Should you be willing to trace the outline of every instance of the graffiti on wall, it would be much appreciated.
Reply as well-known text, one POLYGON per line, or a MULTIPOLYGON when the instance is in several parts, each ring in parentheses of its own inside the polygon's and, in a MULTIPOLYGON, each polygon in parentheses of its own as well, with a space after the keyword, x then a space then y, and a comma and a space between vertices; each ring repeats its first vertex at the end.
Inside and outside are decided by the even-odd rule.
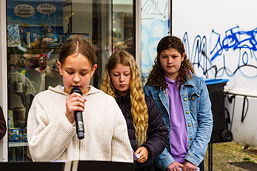
POLYGON ((154 59, 156 56, 156 50, 157 44, 161 38, 168 35, 169 34, 170 26, 168 11, 169 11, 168 7, 169 3, 168 0, 153 0, 151 1, 145 0, 142 1, 141 29, 142 33, 141 50, 141 67, 143 82, 146 78, 151 70, 154 63, 154 59))
POLYGON ((182 39, 184 44, 186 48, 186 52, 198 73, 205 75, 208 78, 226 78, 232 77, 236 74, 240 74, 244 77, 249 79, 257 77, 257 28, 250 30, 240 30, 239 26, 227 29, 224 33, 219 33, 214 30, 212 30, 209 42, 207 42, 207 36, 202 36, 198 35, 193 39, 193 43, 191 47, 189 41, 189 36, 187 32, 184 35, 182 39))

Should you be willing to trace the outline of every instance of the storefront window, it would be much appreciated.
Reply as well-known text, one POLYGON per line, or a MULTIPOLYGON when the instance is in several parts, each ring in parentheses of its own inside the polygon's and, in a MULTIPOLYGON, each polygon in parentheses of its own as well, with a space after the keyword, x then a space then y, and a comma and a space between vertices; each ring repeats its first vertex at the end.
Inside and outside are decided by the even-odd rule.
POLYGON ((31 161, 27 145, 26 122, 29 108, 34 97, 37 93, 45 90, 50 86, 54 86, 62 84, 57 65, 58 56, 64 42, 73 34, 80 34, 86 37, 94 46, 98 59, 98 69, 92 81, 92 85, 99 88, 104 70, 104 66, 107 59, 113 51, 115 45, 122 42, 125 48, 134 55, 134 38, 135 26, 134 28, 133 0, 39 0, 6 0, 7 12, 7 46, 8 80, 8 112, 9 140, 8 161, 31 161))
POLYGON ((123 49, 129 52, 135 57, 135 48, 134 39, 135 35, 134 26, 134 18, 133 11, 132 0, 114 0, 113 9, 112 22, 113 20, 113 50, 119 50, 123 49))

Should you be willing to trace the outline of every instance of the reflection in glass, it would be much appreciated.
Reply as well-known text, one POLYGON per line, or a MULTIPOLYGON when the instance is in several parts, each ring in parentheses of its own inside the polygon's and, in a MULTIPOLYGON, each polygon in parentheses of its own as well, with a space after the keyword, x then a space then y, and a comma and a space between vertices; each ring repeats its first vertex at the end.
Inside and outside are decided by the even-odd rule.
POLYGON ((8 78, 8 112, 9 138, 8 161, 30 161, 29 153, 27 147, 26 122, 29 108, 33 99, 36 94, 42 91, 47 90, 49 86, 62 85, 62 80, 59 73, 57 64, 59 52, 64 42, 73 34, 83 34, 93 44, 98 58, 98 67, 92 83, 96 88, 100 84, 104 70, 106 60, 112 53, 114 43, 123 42, 123 48, 126 48, 130 53, 134 54, 134 27, 133 0, 51 0, 43 1, 21 0, 7 0, 7 48, 8 78))
POLYGON ((113 27, 112 32, 113 30, 113 51, 122 49, 127 51, 133 55, 135 58, 135 45, 134 41, 135 37, 134 21, 133 6, 133 0, 127 0, 123 1, 119 0, 113 0, 113 11, 112 15, 113 27))

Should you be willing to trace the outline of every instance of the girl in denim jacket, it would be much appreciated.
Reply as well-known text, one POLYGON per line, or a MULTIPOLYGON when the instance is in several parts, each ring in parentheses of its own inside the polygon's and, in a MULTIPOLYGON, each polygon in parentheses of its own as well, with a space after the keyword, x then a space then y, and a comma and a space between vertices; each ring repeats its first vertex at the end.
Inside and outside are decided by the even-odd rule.
POLYGON ((156 164, 164 170, 173 171, 177 171, 181 170, 186 171, 194 171, 199 169, 203 170, 203 161, 207 146, 210 140, 213 124, 211 105, 207 88, 204 80, 194 74, 194 70, 192 65, 186 55, 182 41, 178 38, 174 36, 166 36, 159 41, 157 48, 157 56, 155 60, 155 63, 144 88, 145 93, 154 99, 163 117, 165 124, 169 131, 169 139, 165 150, 157 157, 156 164))

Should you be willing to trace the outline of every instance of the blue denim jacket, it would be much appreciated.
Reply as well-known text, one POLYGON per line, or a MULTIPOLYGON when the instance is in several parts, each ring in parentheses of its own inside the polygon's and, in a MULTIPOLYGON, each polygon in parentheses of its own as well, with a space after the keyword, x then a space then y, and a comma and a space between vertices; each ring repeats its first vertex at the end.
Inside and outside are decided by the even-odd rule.
MULTIPOLYGON (((190 162, 197 166, 199 165, 204 158, 207 146, 210 140, 213 125, 213 121, 211 108, 211 104, 207 87, 203 79, 193 74, 193 78, 186 81, 185 84, 181 85, 180 93, 188 134, 188 141, 189 149, 185 159, 190 162)), ((152 85, 147 85, 143 88, 146 94, 154 99, 162 115, 164 122, 170 132, 170 122, 169 115, 170 117, 168 95, 166 90, 161 90, 160 87, 150 86, 152 85)), ((169 165, 175 161, 170 154, 171 150, 169 138, 165 150, 159 156, 156 160, 157 164, 163 169, 166 169, 169 165)))

